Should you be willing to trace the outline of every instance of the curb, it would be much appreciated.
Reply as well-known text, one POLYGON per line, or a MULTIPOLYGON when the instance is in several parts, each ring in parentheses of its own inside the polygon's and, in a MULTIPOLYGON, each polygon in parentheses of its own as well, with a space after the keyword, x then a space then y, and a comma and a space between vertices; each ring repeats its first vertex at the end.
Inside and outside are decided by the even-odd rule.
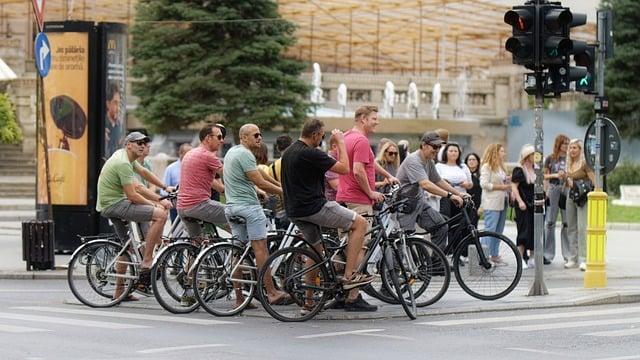
POLYGON ((0 271, 0 279, 5 280, 67 280, 67 274, 66 270, 54 270, 52 271, 0 271))
MULTIPOLYGON (((524 304, 520 303, 514 304, 504 304, 433 309, 426 308, 418 310, 418 316, 423 317, 461 314, 468 314, 489 312, 546 309, 601 305, 640 303, 640 290, 628 291, 615 291, 609 294, 589 295, 573 299, 550 302, 536 302, 524 304)), ((338 310, 330 310, 321 312, 312 319, 314 320, 377 320, 397 318, 408 318, 399 305, 381 304, 378 312, 373 313, 348 313, 338 310), (391 311, 384 309, 394 307, 391 311)), ((120 303, 118 307, 129 309, 164 311, 162 307, 156 303, 153 297, 140 299, 143 301, 135 303, 120 303), (151 299, 147 304, 145 299, 151 299)), ((259 309, 246 311, 237 316, 244 317, 273 319, 261 306, 259 309)), ((74 298, 62 300, 64 304, 86 307, 74 298)), ((205 314, 204 310, 198 309, 196 311, 205 314)), ((479 303, 486 303, 478 299, 479 303)))

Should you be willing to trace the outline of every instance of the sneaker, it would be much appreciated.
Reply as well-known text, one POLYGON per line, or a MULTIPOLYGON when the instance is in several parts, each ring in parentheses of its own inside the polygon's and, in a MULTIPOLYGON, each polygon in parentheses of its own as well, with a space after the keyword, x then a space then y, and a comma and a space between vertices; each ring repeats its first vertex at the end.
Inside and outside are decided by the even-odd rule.
POLYGON ((490 261, 495 267, 506 266, 509 264, 505 261, 499 256, 496 257, 491 257, 490 261))
POLYGON ((361 295, 359 295, 354 302, 345 301, 344 310, 348 312, 373 312, 377 311, 378 307, 376 305, 372 305, 367 302, 363 299, 361 295))
POLYGON ((531 269, 535 269, 535 263, 534 259, 530 258, 527 262, 528 268, 531 269))
POLYGON ((544 259, 543 257, 543 264, 545 265, 549 265, 553 262, 550 260, 549 260, 545 257, 544 259))
POLYGON ((528 269, 529 267, 527 261, 523 260, 522 261, 522 269, 528 269))
POLYGON ((192 289, 186 289, 180 300, 180 305, 183 307, 190 307, 194 305, 197 301, 195 298, 194 294, 192 289))
POLYGON ((345 305, 345 299, 340 295, 338 296, 336 296, 335 301, 331 304, 332 305, 326 308, 330 309, 344 309, 345 305))
POLYGON ((373 276, 361 274, 355 274, 354 272, 351 279, 349 279, 343 278, 343 282, 342 280, 344 290, 348 290, 359 287, 371 283, 373 280, 373 276))
POLYGON ((570 260, 566 262, 564 266, 566 269, 575 268, 577 266, 576 262, 570 260))
POLYGON ((579 266, 580 270, 582 271, 586 271, 587 267, 586 263, 585 262, 581 262, 579 266))

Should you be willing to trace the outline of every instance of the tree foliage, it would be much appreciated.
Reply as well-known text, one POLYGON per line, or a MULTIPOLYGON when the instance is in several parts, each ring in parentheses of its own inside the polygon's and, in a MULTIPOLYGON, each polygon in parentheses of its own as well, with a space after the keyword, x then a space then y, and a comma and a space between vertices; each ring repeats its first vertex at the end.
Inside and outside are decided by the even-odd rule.
POLYGON ((183 128, 197 121, 216 119, 234 132, 244 123, 254 123, 266 130, 280 124, 286 129, 299 125, 306 116, 309 104, 304 100, 310 89, 298 78, 305 64, 283 56, 284 51, 294 43, 294 25, 279 16, 276 2, 261 0, 213 0, 205 1, 171 0, 140 0, 137 6, 136 24, 132 28, 133 39, 132 54, 134 58, 133 75, 143 80, 134 85, 133 91, 141 100, 136 113, 144 123, 155 131, 162 132, 183 128))
POLYGON ((622 136, 627 137, 640 137, 640 88, 637 84, 640 71, 640 25, 640 1, 634 0, 608 0, 602 2, 602 7, 612 9, 614 19, 614 30, 615 56, 606 62, 605 88, 605 94, 609 99, 609 116, 616 124, 622 136))
POLYGON ((16 144, 22 140, 22 135, 21 130, 17 122, 15 114, 9 97, 5 93, 0 93, 0 143, 16 144))

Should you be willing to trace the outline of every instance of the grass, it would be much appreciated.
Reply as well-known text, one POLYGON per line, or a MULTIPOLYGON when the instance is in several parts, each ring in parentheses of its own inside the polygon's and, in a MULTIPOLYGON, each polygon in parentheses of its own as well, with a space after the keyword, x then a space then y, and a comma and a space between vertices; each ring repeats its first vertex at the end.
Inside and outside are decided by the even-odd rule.
POLYGON ((640 207, 613 205, 609 199, 607 219, 607 222, 612 223, 640 223, 640 207))

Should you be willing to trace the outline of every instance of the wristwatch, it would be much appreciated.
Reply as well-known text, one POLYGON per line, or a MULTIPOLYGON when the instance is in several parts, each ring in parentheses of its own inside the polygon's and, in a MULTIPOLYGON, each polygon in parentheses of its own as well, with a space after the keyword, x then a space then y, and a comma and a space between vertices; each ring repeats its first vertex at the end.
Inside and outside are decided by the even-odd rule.
POLYGON ((452 197, 453 195, 450 191, 449 193, 448 191, 447 196, 448 199, 452 197))

